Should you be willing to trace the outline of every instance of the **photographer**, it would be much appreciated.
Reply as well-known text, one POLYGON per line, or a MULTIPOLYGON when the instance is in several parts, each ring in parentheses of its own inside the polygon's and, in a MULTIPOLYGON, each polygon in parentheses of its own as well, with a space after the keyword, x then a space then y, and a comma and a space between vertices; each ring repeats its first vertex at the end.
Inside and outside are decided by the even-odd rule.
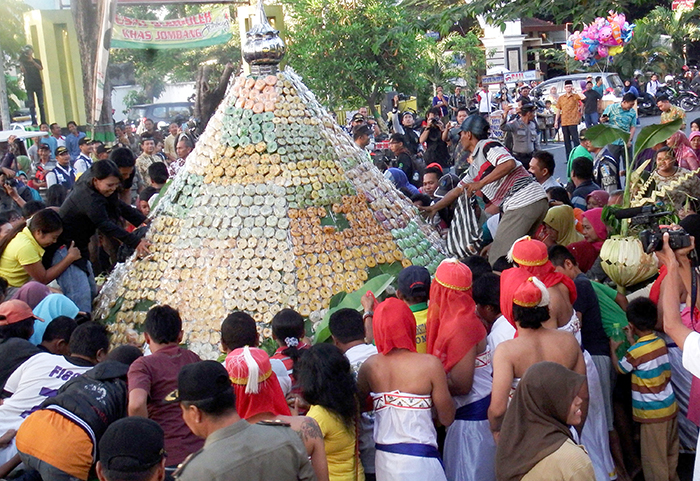
POLYGON ((437 163, 444 169, 448 169, 450 162, 450 157, 446 142, 443 139, 443 132, 446 128, 440 118, 440 108, 434 107, 428 111, 426 123, 426 127, 421 134, 419 141, 426 144, 426 150, 423 157, 426 164, 437 163))
POLYGON ((35 102, 35 94, 39 108, 41 123, 47 120, 44 108, 44 104, 43 85, 40 72, 44 69, 40 60, 33 58, 33 49, 29 44, 23 48, 19 58, 20 68, 24 77, 24 81, 27 97, 27 104, 30 110, 32 125, 37 125, 35 102))
MULTIPOLYGON (((695 326, 697 319, 691 319, 691 275, 697 275, 687 255, 695 249, 694 238, 691 237, 691 243, 689 247, 673 251, 669 245, 669 233, 663 235, 664 242, 662 250, 655 253, 668 271, 660 297, 660 310, 663 321, 663 330, 675 343, 682 351, 682 363, 684 368, 696 377, 700 376, 700 334, 695 326), (680 304, 682 289, 688 293, 686 301, 687 307, 681 311, 680 304)), ((694 479, 700 472, 700 456, 696 456, 694 479)), ((691 389, 690 407, 698 401, 693 398, 691 389)), ((700 438, 698 442, 700 448, 700 438)))

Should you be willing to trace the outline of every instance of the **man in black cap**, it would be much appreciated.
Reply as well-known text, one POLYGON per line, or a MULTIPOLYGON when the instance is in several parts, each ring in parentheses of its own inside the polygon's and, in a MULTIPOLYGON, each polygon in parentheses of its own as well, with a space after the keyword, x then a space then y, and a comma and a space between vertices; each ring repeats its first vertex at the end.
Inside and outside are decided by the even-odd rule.
POLYGON ((417 327, 416 332, 416 350, 420 353, 427 353, 426 329, 428 306, 428 301, 431 281, 429 272, 425 267, 413 265, 405 268, 399 273, 398 280, 398 284, 397 297, 408 305, 412 312, 415 318, 417 327))
POLYGON ((96 466, 97 475, 100 481, 123 481, 127 480, 152 481, 162 481, 165 477, 165 467, 166 453, 164 449, 164 434, 162 429, 155 421, 140 417, 129 417, 114 422, 108 427, 99 443, 99 460, 96 466))
POLYGON ((513 144, 512 151, 513 155, 523 166, 528 171, 533 152, 540 150, 539 137, 535 120, 536 110, 534 104, 530 103, 522 104, 520 111, 520 116, 509 122, 506 122, 507 116, 510 109, 509 103, 504 106, 501 130, 505 132, 511 132, 513 136, 513 144))
POLYGON ((70 192, 75 184, 76 176, 76 170, 70 165, 70 153, 66 147, 58 147, 56 150, 56 159, 57 165, 51 171, 47 172, 46 179, 47 187, 58 184, 63 185, 66 189, 66 191, 70 192))
POLYGON ((203 449, 191 455, 176 472, 175 476, 179 481, 216 479, 222 481, 231 480, 264 481, 273 479, 277 481, 315 480, 316 476, 310 463, 306 449, 298 435, 285 424, 279 422, 251 424, 241 419, 236 410, 236 400, 228 373, 222 365, 214 361, 204 361, 183 366, 178 377, 178 389, 168 397, 170 401, 180 403, 183 419, 195 435, 206 439, 203 449))

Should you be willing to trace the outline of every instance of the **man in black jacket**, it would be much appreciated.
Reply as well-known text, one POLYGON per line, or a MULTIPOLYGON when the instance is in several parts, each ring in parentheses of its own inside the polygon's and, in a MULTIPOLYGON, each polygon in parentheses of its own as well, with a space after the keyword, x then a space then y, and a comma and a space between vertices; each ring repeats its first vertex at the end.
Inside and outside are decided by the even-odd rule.
POLYGON ((33 413, 24 421, 17 434, 17 446, 23 463, 39 472, 43 479, 65 479, 69 476, 86 480, 97 459, 96 454, 98 443, 109 425, 127 415, 127 386, 126 381, 129 365, 108 359, 82 375, 71 380, 63 386, 55 397, 48 399, 41 405, 41 409, 33 413))

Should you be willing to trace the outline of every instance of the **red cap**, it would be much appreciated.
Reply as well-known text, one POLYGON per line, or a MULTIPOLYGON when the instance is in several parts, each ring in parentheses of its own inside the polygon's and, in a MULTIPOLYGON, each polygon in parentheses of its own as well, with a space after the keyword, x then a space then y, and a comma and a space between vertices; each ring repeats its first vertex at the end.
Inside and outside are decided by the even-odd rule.
POLYGON ((521 266, 541 266, 548 262, 548 253, 546 245, 542 241, 531 239, 528 235, 515 241, 508 256, 511 260, 521 266))
POLYGON ((30 318, 38 319, 44 323, 44 320, 34 315, 30 306, 23 301, 19 300, 9 300, 0 304, 0 326, 4 326, 16 323, 24 320, 30 318))
POLYGON ((547 289, 541 281, 535 277, 529 277, 526 281, 521 284, 516 290, 513 297, 513 303, 522 307, 543 307, 549 305, 549 295, 547 289))

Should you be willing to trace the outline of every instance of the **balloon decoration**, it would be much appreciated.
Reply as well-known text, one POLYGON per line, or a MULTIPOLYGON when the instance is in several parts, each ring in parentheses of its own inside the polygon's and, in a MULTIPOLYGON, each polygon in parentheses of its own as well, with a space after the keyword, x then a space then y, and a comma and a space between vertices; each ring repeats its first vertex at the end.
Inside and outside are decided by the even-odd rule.
POLYGON ((587 65, 593 65, 599 61, 604 60, 612 61, 614 56, 622 52, 625 45, 629 43, 633 36, 634 25, 627 22, 624 14, 620 14, 610 11, 607 18, 599 17, 581 31, 575 31, 568 39, 566 48, 567 54, 587 65))

